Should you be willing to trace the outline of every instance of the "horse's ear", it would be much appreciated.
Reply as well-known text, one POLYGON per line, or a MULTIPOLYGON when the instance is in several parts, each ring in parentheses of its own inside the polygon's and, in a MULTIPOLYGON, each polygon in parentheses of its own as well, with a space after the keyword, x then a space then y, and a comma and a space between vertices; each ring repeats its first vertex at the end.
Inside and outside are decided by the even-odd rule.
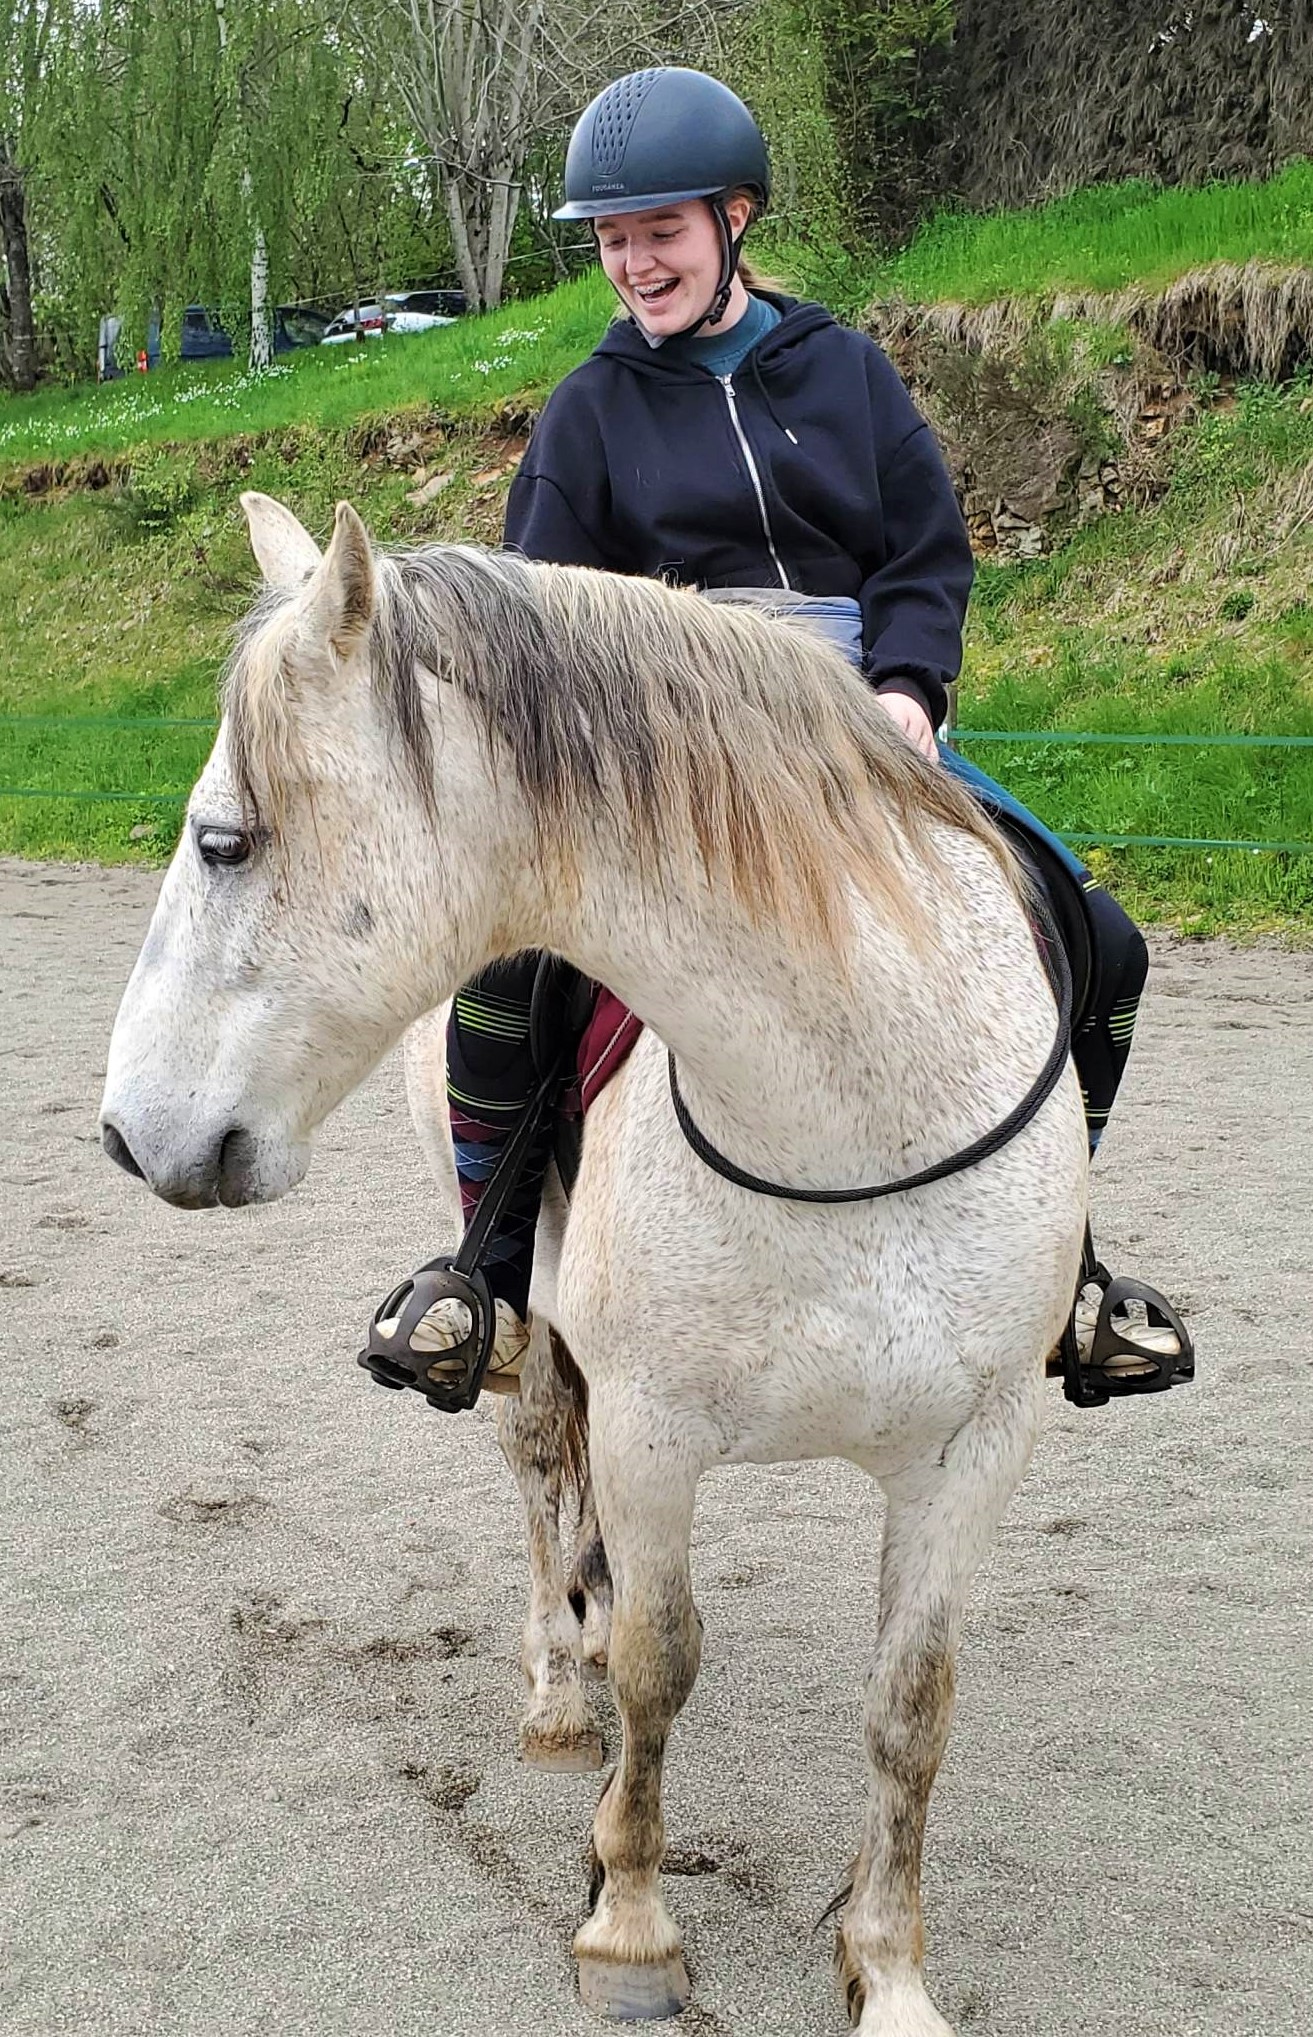
POLYGON ((239 499, 247 519, 253 552, 265 581, 271 588, 290 591, 303 584, 320 565, 322 556, 315 542, 291 511, 275 499, 257 491, 245 491, 239 499))
POLYGON ((333 535, 319 571, 317 585, 310 591, 314 623, 341 657, 349 654, 372 622, 375 606, 375 575, 370 537, 356 510, 347 501, 337 503, 333 535))

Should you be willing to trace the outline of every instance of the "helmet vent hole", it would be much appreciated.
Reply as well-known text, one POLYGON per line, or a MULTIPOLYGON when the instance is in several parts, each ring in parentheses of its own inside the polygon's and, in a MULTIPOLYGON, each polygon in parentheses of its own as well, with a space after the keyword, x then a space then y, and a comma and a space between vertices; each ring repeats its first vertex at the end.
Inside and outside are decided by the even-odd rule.
POLYGON ((659 72, 655 67, 623 78, 604 93, 595 113, 593 136, 593 169, 595 174, 609 176, 619 173, 636 115, 659 72))

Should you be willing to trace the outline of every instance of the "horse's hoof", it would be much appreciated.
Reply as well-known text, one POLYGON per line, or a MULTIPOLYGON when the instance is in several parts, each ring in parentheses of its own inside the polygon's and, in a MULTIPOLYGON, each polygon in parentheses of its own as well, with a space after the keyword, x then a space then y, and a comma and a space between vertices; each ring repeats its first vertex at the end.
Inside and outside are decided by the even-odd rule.
POLYGON ((687 2006, 691 1991, 683 1959, 678 1955, 653 1963, 633 1963, 605 1960, 592 1955, 578 1957, 580 1996, 584 2006, 613 2020, 634 2021, 674 2018, 687 2006))
POLYGON ((603 1766, 604 1750, 601 1734, 596 1732, 584 1732, 565 1737, 525 1733, 521 1740, 521 1753, 525 1764, 542 1771, 556 1773, 592 1773, 603 1766))

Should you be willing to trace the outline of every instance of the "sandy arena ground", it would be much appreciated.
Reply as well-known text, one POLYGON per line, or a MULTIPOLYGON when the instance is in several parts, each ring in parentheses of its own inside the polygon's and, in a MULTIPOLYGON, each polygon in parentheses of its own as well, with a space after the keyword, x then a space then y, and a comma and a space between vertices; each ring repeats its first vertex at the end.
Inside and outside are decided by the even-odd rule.
MULTIPOLYGON (((272 2031, 292 2037, 560 2037, 603 2028, 578 2007, 567 1947, 584 1899, 583 1852, 597 1781, 529 1772, 514 1752, 524 1568, 517 1504, 487 1410, 450 1422, 371 1386, 353 1358, 377 1294, 439 1244, 394 1062, 328 1125, 309 1184, 283 1205, 253 1213, 176 1214, 115 1171, 98 1152, 95 1122, 110 1025, 157 887, 149 875, 0 864, 4 984, 0 1190, 4 1596, 0 1630, 0 2024, 7 2037, 239 2037, 272 2031)), ((963 2037, 1306 2037, 1313 1983, 1308 1599, 1313 960, 1293 953, 1161 944, 1127 1091, 1098 1176, 1104 1254, 1182 1297, 1198 1333, 1203 1378, 1193 1389, 1080 1416, 1053 1390, 1052 1425, 977 1590, 961 1666, 959 1716, 934 1804, 925 1871, 932 1987, 963 2037)), ((858 1702, 877 1596, 878 1500, 855 1470, 825 1466, 728 1472, 705 1486, 694 1554, 707 1643, 701 1679, 674 1736, 665 1802, 696 2002, 679 2027, 729 2037, 839 2037, 828 1926, 812 1931, 850 1856, 864 1784, 858 1702)))

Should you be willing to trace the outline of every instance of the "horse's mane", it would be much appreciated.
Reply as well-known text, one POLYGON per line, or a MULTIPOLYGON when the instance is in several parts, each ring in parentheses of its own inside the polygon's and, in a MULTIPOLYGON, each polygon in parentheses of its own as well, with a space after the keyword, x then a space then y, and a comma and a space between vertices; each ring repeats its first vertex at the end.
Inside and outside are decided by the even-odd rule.
MULTIPOLYGON (((427 547, 377 556, 378 599, 369 652, 374 678, 424 797, 432 799, 432 740, 417 668, 423 666, 460 695, 484 730, 491 755, 509 762, 545 849, 569 877, 584 841, 605 814, 623 814, 641 855, 653 867, 672 870, 696 860, 709 878, 727 883, 755 917, 775 919, 807 946, 843 947, 851 884, 904 922, 908 911, 907 857, 936 862, 935 831, 945 826, 985 841, 1015 882, 1011 858, 977 804, 952 777, 902 741, 865 681, 812 629, 652 581, 527 562, 517 556, 462 547, 427 547)), ((273 806, 296 745, 293 709, 283 675, 288 633, 273 620, 282 603, 269 598, 256 608, 242 633, 224 685, 230 753, 248 807, 262 783, 273 806)))

